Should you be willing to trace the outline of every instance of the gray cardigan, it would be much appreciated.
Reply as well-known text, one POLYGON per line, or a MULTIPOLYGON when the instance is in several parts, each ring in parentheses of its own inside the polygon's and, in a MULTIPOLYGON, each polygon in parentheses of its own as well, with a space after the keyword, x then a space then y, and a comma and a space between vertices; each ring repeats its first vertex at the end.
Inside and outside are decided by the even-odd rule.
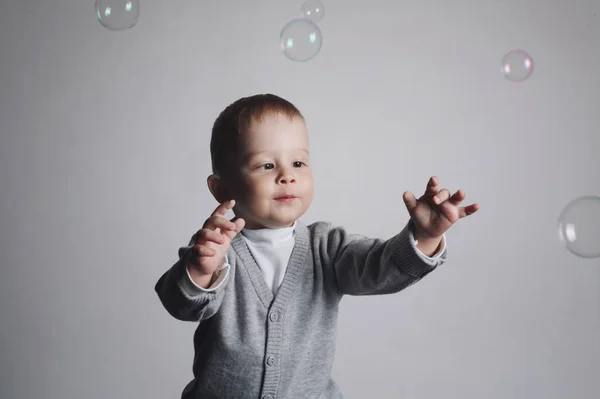
POLYGON ((230 265, 228 278, 217 290, 191 296, 185 284, 190 284, 182 260, 192 244, 179 250, 179 260, 157 282, 155 289, 163 305, 172 316, 183 321, 200 322, 194 336, 195 354, 193 368, 195 378, 184 389, 181 399, 220 398, 280 399, 297 398, 342 399, 341 391, 331 377, 336 345, 336 328, 339 303, 343 295, 379 295, 399 292, 422 278, 446 261, 447 249, 436 259, 424 257, 416 248, 411 233, 412 225, 410 221, 401 232, 388 240, 375 239, 348 233, 343 227, 333 227, 329 222, 317 222, 307 226, 298 220, 295 232, 295 243, 283 281, 275 297, 264 280, 262 274, 240 233, 233 239, 227 255, 230 265))

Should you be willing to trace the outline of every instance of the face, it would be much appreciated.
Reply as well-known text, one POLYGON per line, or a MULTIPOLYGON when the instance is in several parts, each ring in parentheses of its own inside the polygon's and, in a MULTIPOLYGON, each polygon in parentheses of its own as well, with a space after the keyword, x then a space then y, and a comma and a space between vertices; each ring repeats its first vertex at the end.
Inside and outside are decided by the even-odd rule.
POLYGON ((291 227, 298 218, 306 212, 313 199, 314 185, 308 149, 309 143, 307 130, 304 121, 300 118, 291 119, 284 115, 266 115, 261 121, 253 123, 248 131, 243 144, 243 152, 239 167, 239 181, 228 188, 236 204, 233 210, 236 216, 245 219, 247 229, 278 228, 291 227), (280 200, 282 196, 294 196, 290 199, 280 200))

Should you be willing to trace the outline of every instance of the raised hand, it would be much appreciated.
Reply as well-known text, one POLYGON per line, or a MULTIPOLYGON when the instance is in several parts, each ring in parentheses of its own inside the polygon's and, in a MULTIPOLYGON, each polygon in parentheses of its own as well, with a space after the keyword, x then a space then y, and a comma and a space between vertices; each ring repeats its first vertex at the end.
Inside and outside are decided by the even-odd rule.
POLYGON ((235 200, 230 200, 220 205, 219 205, 211 215, 205 222, 202 228, 195 235, 195 244, 187 256, 186 261, 190 274, 196 283, 204 287, 208 287, 214 272, 222 265, 231 241, 245 226, 245 221, 241 218, 229 220, 225 216, 228 210, 233 208, 235 204, 235 200))
POLYGON ((435 238, 441 236, 458 220, 474 213, 479 209, 479 205, 475 203, 467 206, 460 206, 460 203, 465 199, 465 195, 464 191, 460 190, 451 195, 448 189, 442 189, 438 178, 433 175, 429 180, 424 194, 418 199, 410 192, 404 192, 403 199, 410 216, 414 223, 415 228, 414 232, 415 238, 435 238))

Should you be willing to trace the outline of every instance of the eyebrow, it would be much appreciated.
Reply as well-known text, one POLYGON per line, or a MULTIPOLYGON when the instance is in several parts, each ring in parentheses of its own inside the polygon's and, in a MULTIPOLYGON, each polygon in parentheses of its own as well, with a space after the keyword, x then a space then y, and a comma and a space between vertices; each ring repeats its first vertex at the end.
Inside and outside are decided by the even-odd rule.
MULTIPOLYGON (((244 156, 244 158, 246 161, 251 159, 262 154, 270 152, 268 151, 259 151, 261 152, 249 153, 244 156)), ((304 152, 308 155, 309 155, 309 151, 303 148, 296 148, 291 151, 299 151, 304 152)))

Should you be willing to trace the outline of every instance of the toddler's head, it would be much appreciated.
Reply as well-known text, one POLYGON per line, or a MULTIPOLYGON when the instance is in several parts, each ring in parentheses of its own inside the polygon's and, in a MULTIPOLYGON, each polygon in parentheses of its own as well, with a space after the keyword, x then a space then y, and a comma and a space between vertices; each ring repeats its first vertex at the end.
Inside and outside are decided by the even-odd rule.
POLYGON ((236 216, 245 220, 247 229, 276 228, 291 227, 296 220, 306 212, 313 199, 314 185, 309 154, 309 144, 308 135, 303 116, 295 106, 283 98, 270 94, 262 94, 240 99, 228 106, 217 118, 213 127, 210 147, 213 173, 208 178, 209 189, 219 203, 232 199, 237 202, 233 210, 236 216), (289 200, 280 200, 284 196, 294 196, 289 200))

